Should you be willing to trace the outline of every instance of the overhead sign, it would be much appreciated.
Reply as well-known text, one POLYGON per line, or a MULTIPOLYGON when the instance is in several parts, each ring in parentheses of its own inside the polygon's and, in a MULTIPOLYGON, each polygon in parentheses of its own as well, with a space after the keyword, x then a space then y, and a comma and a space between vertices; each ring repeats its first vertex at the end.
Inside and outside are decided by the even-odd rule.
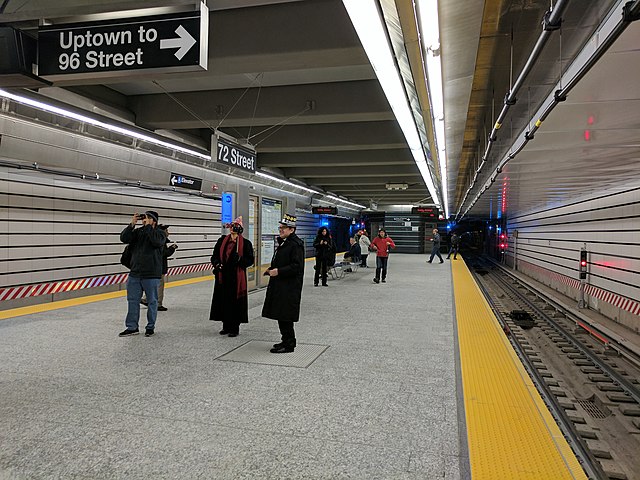
POLYGON ((38 75, 51 80, 114 76, 120 72, 168 72, 207 70, 208 36, 208 8, 203 3, 198 11, 86 23, 63 24, 38 27, 38 75))
POLYGON ((202 185, 202 179, 188 176, 177 173, 172 172, 170 178, 170 185, 175 187, 179 187, 189 189, 201 191, 202 185))
POLYGON ((217 162, 253 173, 256 171, 256 152, 246 147, 242 147, 233 141, 220 135, 214 135, 212 138, 212 145, 215 151, 212 152, 212 158, 215 158, 217 162))
POLYGON ((439 212, 438 208, 434 207, 412 207, 412 209, 411 213, 414 214, 420 214, 430 218, 438 218, 439 212))
POLYGON ((325 206, 327 207, 319 206, 315 206, 317 207, 312 207, 312 213, 315 214, 336 215, 337 215, 337 207, 333 206, 325 206))

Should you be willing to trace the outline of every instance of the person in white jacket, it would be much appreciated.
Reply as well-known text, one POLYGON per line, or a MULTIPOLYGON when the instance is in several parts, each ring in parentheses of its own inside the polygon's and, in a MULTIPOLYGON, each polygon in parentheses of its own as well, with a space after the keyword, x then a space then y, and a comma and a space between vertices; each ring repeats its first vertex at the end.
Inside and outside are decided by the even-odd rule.
POLYGON ((362 230, 362 232, 359 239, 359 243, 361 251, 361 267, 368 268, 367 263, 367 259, 369 252, 369 247, 371 243, 369 238, 368 238, 366 230, 362 230))

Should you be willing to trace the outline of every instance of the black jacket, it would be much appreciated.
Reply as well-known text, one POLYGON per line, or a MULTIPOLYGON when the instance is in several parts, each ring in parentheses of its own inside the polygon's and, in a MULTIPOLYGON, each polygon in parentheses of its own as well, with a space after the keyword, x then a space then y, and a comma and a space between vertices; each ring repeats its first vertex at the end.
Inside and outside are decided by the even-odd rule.
POLYGON ((354 260, 359 260, 361 257, 361 249, 360 245, 357 242, 352 245, 350 245, 350 249, 349 250, 344 256, 346 258, 351 258, 354 260))
POLYGON ((131 263, 130 276, 141 278, 161 278, 163 273, 163 251, 166 241, 166 233, 164 230, 147 225, 140 228, 136 228, 130 224, 121 232, 120 238, 121 242, 130 245, 131 253, 131 263))
POLYGON ((331 258, 335 258, 336 247, 334 242, 330 235, 323 236, 319 233, 325 228, 323 226, 319 231, 313 242, 313 246, 316 252, 315 257, 318 259, 327 261, 331 258), (322 243, 322 241, 326 241, 328 243, 322 243))
POLYGON ((167 274, 168 270, 168 258, 172 256, 177 248, 177 246, 170 246, 166 245, 171 241, 167 238, 165 242, 165 245, 163 249, 163 262, 162 273, 163 275, 167 274))
POLYGON ((262 317, 283 321, 297 322, 299 319, 301 298, 304 274, 304 242, 293 232, 288 238, 281 243, 277 249, 269 269, 278 268, 278 275, 270 278, 262 311, 262 317))

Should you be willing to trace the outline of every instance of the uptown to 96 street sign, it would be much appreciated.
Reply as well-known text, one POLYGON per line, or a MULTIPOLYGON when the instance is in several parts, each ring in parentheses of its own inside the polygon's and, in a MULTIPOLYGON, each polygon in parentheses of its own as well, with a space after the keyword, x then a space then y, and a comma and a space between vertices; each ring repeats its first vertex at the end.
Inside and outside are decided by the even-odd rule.
POLYGON ((85 23, 45 26, 39 27, 38 40, 38 75, 50 80, 78 78, 103 77, 123 72, 141 71, 147 73, 151 69, 164 72, 201 70, 207 68, 208 10, 206 6, 198 11, 153 16, 85 23))

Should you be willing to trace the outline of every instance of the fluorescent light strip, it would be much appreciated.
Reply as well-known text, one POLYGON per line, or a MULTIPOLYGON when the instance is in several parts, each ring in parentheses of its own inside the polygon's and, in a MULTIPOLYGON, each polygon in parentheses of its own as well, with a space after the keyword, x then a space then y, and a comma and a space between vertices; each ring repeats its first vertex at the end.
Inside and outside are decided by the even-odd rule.
POLYGON ((300 185, 295 184, 286 180, 257 171, 256 170, 256 175, 271 180, 277 181, 284 184, 300 189, 307 191, 313 194, 322 194, 322 192, 310 189, 300 185))
POLYGON ((337 201, 363 209, 367 208, 365 206, 339 198, 332 195, 325 195, 325 197, 333 200, 337 201))
POLYGON ((426 160, 424 152, 399 74, 396 68, 391 49, 376 4, 374 0, 342 0, 368 57, 404 135, 416 163, 420 171, 434 203, 440 203, 426 160))
POLYGON ((113 125, 82 115, 32 99, 14 94, 0 89, 0 97, 6 97, 19 103, 28 105, 42 110, 87 123, 104 129, 110 131, 130 136, 150 143, 168 148, 211 161, 211 156, 206 154, 167 142, 142 134, 138 132, 113 125))
POLYGON ((421 38, 423 42, 423 51, 426 58, 426 65, 430 98, 439 160, 442 185, 443 202, 445 218, 449 218, 446 140, 444 122, 444 104, 441 59, 442 55, 439 32, 438 2, 434 0, 419 0, 421 38), (440 51, 438 56, 433 55, 434 51, 440 51))

